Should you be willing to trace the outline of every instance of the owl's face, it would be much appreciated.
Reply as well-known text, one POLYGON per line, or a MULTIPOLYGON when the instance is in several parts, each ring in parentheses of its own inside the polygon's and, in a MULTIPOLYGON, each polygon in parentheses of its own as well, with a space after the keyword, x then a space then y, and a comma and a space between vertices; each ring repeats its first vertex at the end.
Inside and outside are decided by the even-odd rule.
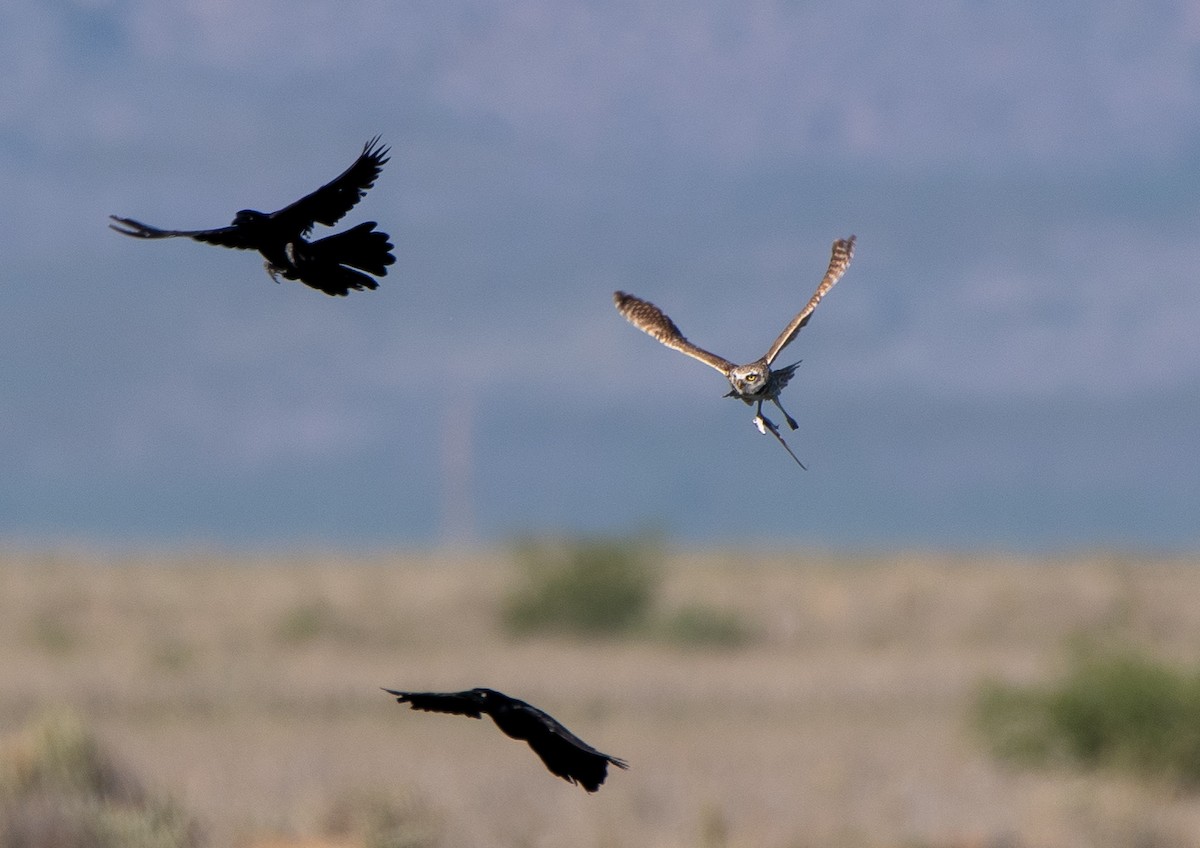
POLYGON ((729 373, 728 378, 735 392, 741 397, 754 397, 760 395, 766 390, 769 380, 769 368, 763 362, 757 362, 752 364, 736 366, 729 373))

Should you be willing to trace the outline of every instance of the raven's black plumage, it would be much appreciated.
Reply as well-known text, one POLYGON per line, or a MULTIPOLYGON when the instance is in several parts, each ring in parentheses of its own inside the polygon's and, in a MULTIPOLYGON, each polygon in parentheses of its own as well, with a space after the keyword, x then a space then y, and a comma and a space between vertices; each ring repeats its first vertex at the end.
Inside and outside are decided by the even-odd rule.
POLYGON ((366 222, 344 232, 313 241, 307 239, 315 224, 333 226, 359 201, 374 184, 388 158, 389 149, 376 137, 366 144, 356 161, 337 178, 288 206, 271 213, 248 210, 239 210, 230 226, 208 230, 167 230, 153 227, 132 219, 112 216, 111 228, 125 235, 147 239, 186 237, 202 242, 232 248, 257 250, 264 256, 268 273, 304 283, 329 295, 346 295, 349 290, 376 289, 379 284, 369 275, 386 276, 386 266, 395 262, 388 234, 375 229, 376 222, 366 222))
POLYGON ((412 709, 481 718, 486 713, 504 733, 512 738, 526 741, 552 773, 572 783, 577 783, 589 792, 596 792, 606 779, 608 764, 624 769, 628 767, 624 761, 600 752, 578 738, 552 717, 532 705, 490 689, 477 688, 457 693, 407 692, 383 689, 397 698, 398 703, 409 703, 412 709))

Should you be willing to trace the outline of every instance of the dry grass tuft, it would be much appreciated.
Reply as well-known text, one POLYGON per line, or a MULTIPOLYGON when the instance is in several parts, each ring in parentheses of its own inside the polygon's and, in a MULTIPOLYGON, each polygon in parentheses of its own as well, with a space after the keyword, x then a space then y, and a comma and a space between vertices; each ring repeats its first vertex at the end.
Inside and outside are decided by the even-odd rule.
POLYGON ((336 800, 326 815, 324 829, 330 837, 351 841, 366 848, 438 848, 442 843, 443 824, 441 814, 424 800, 411 793, 399 798, 376 790, 357 792, 336 800))
POLYGON ((143 797, 142 789, 131 775, 118 767, 74 713, 62 709, 46 712, 13 736, 0 742, 0 796, 11 799, 43 793, 92 797, 117 803, 139 803, 143 797))
POLYGON ((0 746, 0 846, 7 848, 194 848, 200 844, 199 828, 172 802, 149 795, 128 771, 119 767, 74 714, 60 710, 46 713, 0 746))

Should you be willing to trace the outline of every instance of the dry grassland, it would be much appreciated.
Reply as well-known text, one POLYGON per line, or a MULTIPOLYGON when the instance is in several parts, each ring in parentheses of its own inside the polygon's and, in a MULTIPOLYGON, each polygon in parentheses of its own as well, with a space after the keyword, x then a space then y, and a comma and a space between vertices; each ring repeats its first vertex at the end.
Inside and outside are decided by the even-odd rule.
POLYGON ((68 705, 151 787, 171 794, 206 825, 212 845, 319 844, 338 808, 370 795, 414 812, 413 845, 495 846, 808 848, 812 846, 1045 846, 1051 848, 1200 845, 1200 799, 1117 775, 1019 771, 993 761, 969 724, 969 706, 981 680, 1039 681, 1061 669, 1071 641, 1083 638, 1137 645, 1164 657, 1200 664, 1200 562, 1093 557, 1048 561, 911 555, 852 561, 811 554, 673 553, 664 567, 663 609, 699 602, 738 613, 757 633, 751 646, 723 650, 680 647, 649 638, 606 643, 507 639, 499 627, 499 602, 516 575, 505 554, 281 557, 277 559, 188 555, 114 557, 11 553, 0 560, 0 732, 9 733, 49 706, 68 705), (549 775, 531 752, 481 721, 409 712, 377 688, 458 689, 488 685, 543 706, 593 745, 631 762, 593 797, 549 775))

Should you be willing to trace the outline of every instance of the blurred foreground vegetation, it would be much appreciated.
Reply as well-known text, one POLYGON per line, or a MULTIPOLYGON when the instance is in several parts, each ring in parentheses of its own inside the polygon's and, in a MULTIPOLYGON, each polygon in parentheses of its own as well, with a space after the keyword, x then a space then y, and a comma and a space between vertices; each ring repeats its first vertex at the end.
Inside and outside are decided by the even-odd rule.
POLYGON ((116 762, 72 712, 52 711, 42 715, 17 734, 0 742, 0 848, 197 848, 202 842, 199 826, 181 808, 168 799, 146 791, 134 775, 116 762))
MULTIPOLYGON (((72 711, 54 708, 37 717, 19 732, 0 742, 0 848, 201 848, 208 843, 198 822, 173 800, 146 790, 128 767, 121 766, 72 711)), ((411 795, 398 799, 380 792, 355 792, 336 798, 323 816, 322 833, 339 844, 376 848, 436 848, 440 843, 441 820, 428 804, 411 795)))

